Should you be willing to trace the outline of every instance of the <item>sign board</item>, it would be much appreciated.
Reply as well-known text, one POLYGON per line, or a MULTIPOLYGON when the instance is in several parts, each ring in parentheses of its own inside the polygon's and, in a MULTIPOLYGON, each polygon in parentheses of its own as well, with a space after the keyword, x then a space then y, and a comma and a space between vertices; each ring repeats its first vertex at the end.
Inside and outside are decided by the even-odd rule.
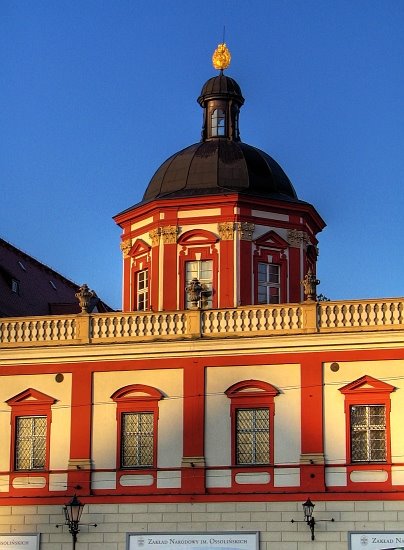
POLYGON ((140 534, 130 533, 127 534, 127 550, 259 550, 259 540, 257 532, 224 532, 192 533, 164 533, 154 534, 144 533, 140 534))
POLYGON ((382 532, 350 532, 349 534, 350 550, 404 550, 404 532, 390 532, 384 531, 382 532))
POLYGON ((39 550, 39 546, 40 534, 0 534, 0 550, 39 550))

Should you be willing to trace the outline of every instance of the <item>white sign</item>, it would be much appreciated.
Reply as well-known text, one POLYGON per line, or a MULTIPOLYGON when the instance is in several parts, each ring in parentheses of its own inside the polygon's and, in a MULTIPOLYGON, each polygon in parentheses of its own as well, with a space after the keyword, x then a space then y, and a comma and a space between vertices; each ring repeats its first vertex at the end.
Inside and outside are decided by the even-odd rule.
POLYGON ((404 532, 350 532, 350 550, 404 550, 404 532))
POLYGON ((129 533, 127 536, 127 549, 130 550, 259 550, 258 532, 228 532, 220 533, 216 532, 200 534, 191 533, 151 534, 133 534, 129 533))
POLYGON ((22 535, 14 534, 0 534, 0 550, 39 550, 39 542, 40 534, 26 534, 22 535))

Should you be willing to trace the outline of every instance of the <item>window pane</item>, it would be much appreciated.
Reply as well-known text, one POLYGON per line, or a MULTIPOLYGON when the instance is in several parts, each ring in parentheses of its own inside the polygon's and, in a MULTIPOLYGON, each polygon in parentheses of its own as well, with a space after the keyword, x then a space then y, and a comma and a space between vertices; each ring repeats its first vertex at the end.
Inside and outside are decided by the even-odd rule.
MULTIPOLYGON (((190 283, 193 278, 197 278, 201 284, 203 289, 201 296, 200 306, 205 309, 208 309, 212 307, 212 302, 213 286, 212 282, 213 278, 213 260, 200 260, 198 261, 194 260, 185 263, 186 287, 190 283)), ((185 304, 186 308, 190 308, 191 304, 187 293, 185 291, 185 304)))
POLYGON ((148 285, 148 269, 141 271, 137 273, 137 311, 144 311, 148 309, 149 290, 148 285))
POLYGON ((269 409, 240 409, 236 411, 236 460, 237 464, 260 464, 269 463, 270 455, 269 428, 269 409))
POLYGON ((385 412, 385 407, 380 405, 356 405, 351 407, 350 413, 351 427, 351 457, 353 462, 375 462, 386 461, 386 435, 385 412))
POLYGON ((15 468, 18 470, 29 470, 44 469, 46 461, 46 447, 47 421, 47 417, 17 417, 16 422, 16 437, 15 468))
POLYGON ((257 298, 258 304, 273 303, 280 303, 280 265, 258 262, 257 278, 258 282, 257 291, 257 298))
POLYGON ((154 413, 124 413, 122 416, 121 439, 121 467, 139 467, 152 466, 154 461, 154 413))

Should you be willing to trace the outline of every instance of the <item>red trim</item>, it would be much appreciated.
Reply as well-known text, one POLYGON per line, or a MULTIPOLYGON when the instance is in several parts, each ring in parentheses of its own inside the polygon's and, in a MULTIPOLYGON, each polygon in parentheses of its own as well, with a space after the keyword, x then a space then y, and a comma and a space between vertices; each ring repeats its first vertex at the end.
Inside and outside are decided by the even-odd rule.
MULTIPOLYGON (((183 372, 184 378, 183 421, 183 457, 204 457, 205 404, 205 373, 204 364, 195 359, 183 372)), ((182 476, 181 491, 188 493, 205 493, 205 469, 200 467, 196 468, 188 467, 182 469, 182 476)))
POLYGON ((218 308, 218 252, 214 244, 204 247, 200 246, 192 247, 183 247, 179 255, 179 309, 185 309, 185 264, 189 261, 196 261, 198 255, 200 255, 200 260, 212 260, 213 264, 213 274, 212 287, 213 291, 212 300, 212 308, 218 308))
MULTIPOLYGON (((230 409, 231 419, 231 432, 232 466, 238 469, 236 474, 245 469, 243 465, 236 464, 236 441, 235 437, 236 431, 236 414, 239 409, 250 409, 265 408, 269 409, 269 447, 270 451, 268 464, 273 464, 274 460, 274 418, 275 412, 274 397, 280 393, 275 387, 266 382, 255 380, 245 380, 237 383, 228 388, 225 392, 227 396, 231 401, 230 409)), ((262 464, 254 464, 245 466, 248 467, 264 468, 262 464)), ((270 479, 273 480, 273 475, 270 479)))
POLYGON ((187 231, 178 238, 178 244, 184 246, 202 245, 213 244, 218 242, 219 238, 214 234, 209 231, 201 229, 195 229, 187 231))
POLYGON ((344 409, 345 413, 346 435, 346 453, 348 488, 358 490, 367 490, 369 486, 369 482, 352 482, 350 478, 352 471, 371 470, 381 470, 387 472, 387 481, 376 483, 381 490, 391 489, 391 440, 390 417, 391 404, 390 395, 396 388, 391 385, 367 375, 366 375, 338 389, 345 397, 344 409), (386 433, 386 461, 381 463, 375 462, 352 462, 351 439, 350 410, 353 405, 382 405, 385 407, 386 433))
POLYGON ((272 229, 266 233, 262 235, 254 241, 257 247, 262 247, 279 249, 284 250, 288 249, 289 244, 274 231, 272 229))
MULTIPOLYGON (((149 386, 138 384, 134 384, 121 388, 112 394, 111 399, 116 402, 117 406, 116 414, 117 422, 117 448, 116 453, 117 475, 117 485, 119 486, 121 477, 132 474, 153 475, 153 484, 143 487, 136 487, 136 491, 147 492, 156 488, 156 472, 154 471, 157 467, 158 417, 158 402, 163 398, 163 394, 155 388, 149 386), (152 413, 154 418, 153 425, 154 430, 153 443, 153 463, 150 467, 123 468, 121 465, 122 425, 122 418, 123 414, 133 412, 152 413)), ((120 491, 129 493, 133 492, 133 487, 127 487, 123 486, 119 488, 120 491)))
POLYGON ((278 265, 280 269, 279 270, 280 283, 279 290, 279 303, 283 303, 287 301, 287 261, 285 257, 281 252, 267 249, 259 249, 254 252, 254 257, 253 261, 254 265, 254 303, 258 305, 258 263, 264 263, 278 265))
POLYGON ((297 303, 302 301, 303 294, 303 288, 300 281, 302 280, 304 276, 301 272, 301 257, 300 248, 294 247, 289 247, 289 260, 288 271, 289 283, 288 281, 289 294, 285 301, 292 303, 297 303))
POLYGON ((46 483, 44 488, 38 488, 34 486, 32 490, 39 494, 48 494, 49 476, 50 450, 50 436, 52 416, 51 411, 51 407, 57 400, 35 389, 29 388, 6 401, 11 408, 11 437, 10 460, 10 495, 19 495, 30 490, 25 486, 21 489, 13 487, 13 482, 15 478, 24 477, 38 477, 45 478, 46 483), (16 438, 16 430, 17 418, 24 417, 40 417, 46 417, 46 447, 45 464, 43 470, 24 470, 15 468, 16 438))

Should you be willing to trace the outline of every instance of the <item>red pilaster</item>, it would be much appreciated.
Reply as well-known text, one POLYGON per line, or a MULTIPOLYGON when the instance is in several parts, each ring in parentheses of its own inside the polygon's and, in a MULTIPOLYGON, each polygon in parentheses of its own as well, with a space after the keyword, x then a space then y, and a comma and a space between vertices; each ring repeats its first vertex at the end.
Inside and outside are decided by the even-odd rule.
POLYGON ((219 270, 220 282, 220 291, 218 307, 225 308, 237 306, 234 302, 234 240, 221 240, 220 245, 220 266, 219 270))
POLYGON ((186 493, 205 493, 205 485, 204 450, 204 444, 205 374, 204 366, 196 358, 191 365, 187 365, 184 369, 184 408, 183 412, 184 418, 183 427, 183 457, 182 480, 182 491, 186 493))
POLYGON ((68 477, 68 488, 77 488, 76 493, 84 495, 90 493, 91 473, 90 467, 91 461, 91 422, 92 400, 92 375, 91 371, 83 368, 83 364, 73 369, 72 376, 71 426, 70 455, 68 477))
POLYGON ((301 286, 300 282, 303 278, 301 271, 301 261, 300 249, 296 247, 290 247, 289 250, 289 283, 288 281, 289 295, 288 302, 293 303, 297 303, 301 301, 301 286))
POLYGON ((301 449, 302 453, 301 476, 301 488, 311 492, 325 490, 325 474, 323 460, 324 449, 323 426, 323 383, 322 362, 316 357, 311 355, 304 358, 301 362, 301 449))
POLYGON ((239 243, 240 249, 239 270, 237 278, 240 290, 240 306, 253 304, 252 285, 253 270, 252 251, 252 241, 240 240, 239 243))

